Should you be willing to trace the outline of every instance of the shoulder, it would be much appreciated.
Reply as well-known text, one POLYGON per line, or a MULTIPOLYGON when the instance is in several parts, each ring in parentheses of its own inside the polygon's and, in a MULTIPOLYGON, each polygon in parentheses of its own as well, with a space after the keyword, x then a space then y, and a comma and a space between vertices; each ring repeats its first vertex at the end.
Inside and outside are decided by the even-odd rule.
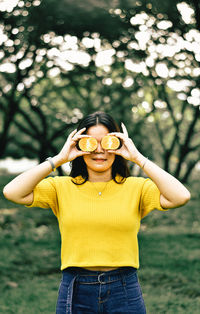
POLYGON ((128 185, 143 185, 147 179, 146 179, 142 177, 137 177, 131 176, 127 178, 126 179, 125 183, 128 185))
POLYGON ((133 193, 138 193, 140 194, 143 189, 144 184, 146 179, 142 177, 141 177, 129 176, 131 177, 127 177, 123 184, 124 187, 126 192, 130 191, 131 193, 135 192, 133 193))
POLYGON ((56 182, 67 182, 71 181, 72 178, 69 176, 54 176, 56 177, 51 177, 51 179, 52 179, 56 182))
POLYGON ((43 180, 45 182, 47 183, 45 184, 50 184, 54 186, 64 185, 69 184, 67 185, 72 184, 73 184, 72 182, 72 178, 69 176, 57 176, 53 177, 48 177, 43 180))
POLYGON ((151 179, 142 177, 137 177, 131 176, 126 179, 125 184, 128 187, 126 188, 130 188, 140 190, 142 191, 147 189, 153 185, 155 185, 151 179))

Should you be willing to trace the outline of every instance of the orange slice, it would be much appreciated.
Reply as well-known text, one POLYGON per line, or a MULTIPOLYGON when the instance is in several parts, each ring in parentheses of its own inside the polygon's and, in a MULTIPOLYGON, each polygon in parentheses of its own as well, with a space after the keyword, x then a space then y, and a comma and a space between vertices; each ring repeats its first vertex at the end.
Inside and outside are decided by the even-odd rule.
POLYGON ((91 152, 95 150, 97 147, 97 141, 96 139, 92 137, 88 137, 88 138, 85 137, 80 139, 78 145, 79 143, 79 148, 83 151, 87 152, 91 152))
POLYGON ((108 135, 104 137, 103 138, 101 142, 101 146, 102 144, 103 149, 107 150, 111 149, 109 150, 115 150, 119 148, 120 144, 120 140, 115 136, 108 135))

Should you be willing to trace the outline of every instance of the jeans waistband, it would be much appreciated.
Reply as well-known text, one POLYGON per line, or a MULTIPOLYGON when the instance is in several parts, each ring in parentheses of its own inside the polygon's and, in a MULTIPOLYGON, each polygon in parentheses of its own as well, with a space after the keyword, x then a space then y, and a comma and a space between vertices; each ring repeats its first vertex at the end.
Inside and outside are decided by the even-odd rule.
POLYGON ((102 284, 117 281, 123 279, 124 277, 128 277, 136 273, 137 269, 133 267, 120 267, 115 270, 108 271, 102 272, 104 271, 93 271, 89 270, 79 267, 70 267, 64 270, 63 271, 63 280, 64 280, 66 275, 70 273, 76 276, 76 281, 83 284, 94 283, 100 283, 102 284))

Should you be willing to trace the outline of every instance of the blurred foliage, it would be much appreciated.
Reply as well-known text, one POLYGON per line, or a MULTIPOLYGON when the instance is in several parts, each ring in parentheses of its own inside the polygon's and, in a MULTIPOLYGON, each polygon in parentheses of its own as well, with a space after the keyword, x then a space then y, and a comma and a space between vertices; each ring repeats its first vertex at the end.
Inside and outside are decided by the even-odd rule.
POLYGON ((56 154, 62 146, 68 134, 84 115, 99 110, 109 112, 119 122, 124 122, 139 150, 156 161, 182 181, 186 182, 199 161, 200 147, 200 109, 200 85, 200 3, 196 0, 182 2, 177 0, 161 2, 157 0, 125 1, 116 0, 110 1, 77 1, 33 0, 17 1, 15 6, 5 0, 0 6, 0 59, 0 158, 11 156, 18 158, 25 156, 43 161, 47 156, 56 154))

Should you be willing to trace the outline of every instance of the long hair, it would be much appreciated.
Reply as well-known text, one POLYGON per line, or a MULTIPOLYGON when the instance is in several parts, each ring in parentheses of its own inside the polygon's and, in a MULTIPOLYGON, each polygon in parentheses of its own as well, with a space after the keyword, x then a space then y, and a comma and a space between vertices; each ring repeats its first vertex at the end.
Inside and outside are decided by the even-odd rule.
MULTIPOLYGON (((114 120, 109 114, 99 111, 97 111, 97 112, 90 114, 81 120, 77 128, 77 131, 85 127, 86 129, 84 133, 82 134, 86 134, 88 129, 93 126, 100 124, 104 125, 109 131, 110 132, 121 132, 120 128, 114 120)), ((117 183, 123 183, 128 176, 130 176, 130 172, 128 167, 127 162, 123 157, 116 155, 114 161, 112 165, 112 179, 117 183), (117 177, 121 177, 121 179, 117 181, 117 177)), ((78 157, 71 162, 71 169, 70 176, 74 178, 80 176, 84 179, 79 183, 73 180, 74 184, 81 184, 85 183, 88 179, 88 173, 86 165, 82 156, 78 157)))

